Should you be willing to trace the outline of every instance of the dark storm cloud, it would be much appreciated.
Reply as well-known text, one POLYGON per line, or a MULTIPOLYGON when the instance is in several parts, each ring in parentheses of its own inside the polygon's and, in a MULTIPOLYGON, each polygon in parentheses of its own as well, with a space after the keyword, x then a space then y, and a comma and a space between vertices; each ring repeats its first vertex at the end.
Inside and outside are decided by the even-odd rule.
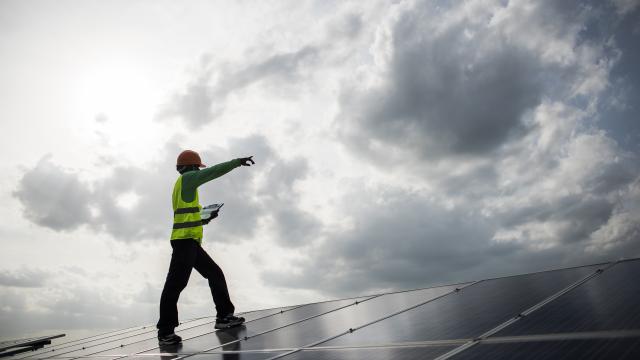
MULTIPOLYGON (((560 185, 556 191, 560 194, 554 194, 554 189, 548 189, 550 193, 545 196, 531 196, 526 202, 513 207, 507 207, 496 214, 502 227, 510 228, 529 223, 563 223, 564 227, 554 235, 556 241, 561 243, 582 242, 587 240, 590 235, 605 224, 614 214, 622 199, 627 193, 627 187, 634 183, 640 172, 640 168, 636 162, 638 158, 630 154, 624 154, 620 149, 616 148, 613 158, 601 160, 591 159, 587 162, 595 169, 586 173, 578 179, 570 179, 569 174, 559 173, 555 175, 559 181, 564 181, 564 185, 578 189, 571 192, 563 191, 560 185)), ((581 160, 568 158, 565 162, 577 163, 581 160)), ((525 234, 519 241, 527 241, 525 234)), ((548 175, 548 179, 553 179, 553 175, 548 175)))
POLYGON ((157 119, 161 120, 176 117, 182 119, 191 129, 196 129, 209 123, 222 114, 226 105, 227 97, 235 92, 239 91, 259 82, 269 82, 286 85, 297 80, 303 74, 305 70, 317 60, 319 49, 313 46, 306 46, 294 51, 271 54, 264 58, 247 61, 246 65, 226 64, 214 64, 205 59, 203 67, 192 82, 188 84, 184 90, 176 94, 158 115, 157 119))
MULTIPOLYGON (((391 188, 352 190, 342 204, 353 225, 349 230, 327 231, 287 272, 269 271, 262 278, 269 285, 318 290, 337 295, 354 295, 382 289, 402 289, 454 282, 639 256, 640 200, 638 154, 625 152, 607 133, 591 126, 594 115, 587 106, 603 99, 609 67, 593 67, 593 63, 613 65, 616 56, 606 44, 607 36, 599 38, 579 31, 596 16, 589 8, 565 3, 526 6, 527 13, 514 2, 507 20, 492 22, 493 12, 471 11, 473 3, 466 3, 468 16, 456 5, 441 14, 426 1, 417 1, 414 6, 404 8, 388 27, 388 49, 373 82, 345 83, 340 100, 341 112, 335 121, 344 143, 359 155, 364 153, 386 173, 391 158, 399 169, 411 174, 417 167, 431 191, 423 193, 391 188), (561 55, 547 51, 551 49, 567 52, 561 55), (525 29, 530 33, 511 33, 525 29)), ((420 184, 420 175, 412 178, 420 184)))
POLYGON ((620 58, 612 70, 612 85, 609 90, 608 97, 603 103, 599 120, 599 125, 611 133, 611 136, 627 148, 636 152, 640 151, 640 123, 637 115, 640 111, 640 69, 637 65, 640 61, 640 35, 640 2, 635 1, 620 1, 619 10, 622 15, 619 19, 610 15, 601 17, 600 21, 595 22, 590 26, 598 30, 592 31, 591 37, 606 38, 611 42, 620 53, 620 58))
POLYGON ((26 171, 13 194, 22 204, 25 217, 36 224, 56 230, 74 230, 91 219, 89 205, 91 198, 91 192, 86 184, 81 181, 75 174, 59 167, 52 163, 50 156, 44 156, 34 168, 26 171))
MULTIPOLYGON (((457 179, 452 186, 438 187, 436 193, 427 194, 388 187, 350 189, 340 205, 353 224, 348 230, 325 231, 324 241, 314 243, 296 262, 293 271, 282 272, 270 271, 263 274, 263 280, 270 285, 318 290, 338 296, 353 295, 387 289, 402 289, 519 273, 640 256, 640 168, 637 154, 625 153, 601 131, 566 136, 554 135, 559 143, 548 147, 522 150, 526 155, 515 153, 517 167, 513 170, 503 163, 497 164, 489 176, 484 166, 468 174, 471 179, 457 179), (494 177, 508 171, 508 185, 499 186, 494 177), (487 179, 496 186, 492 188, 485 183, 487 179), (476 174, 480 174, 480 181, 474 181, 476 174)), ((539 134, 528 134, 540 145, 539 134)))
POLYGON ((584 64, 607 64, 614 61, 616 53, 603 51, 602 56, 589 61, 583 59, 584 54, 608 48, 605 37, 588 36, 586 29, 601 14, 592 7, 563 2, 538 2, 530 6, 509 2, 495 8, 475 8, 473 4, 453 4, 445 10, 436 2, 418 1, 412 6, 397 6, 398 15, 390 17, 381 27, 380 35, 375 48, 379 65, 371 69, 373 81, 369 84, 358 79, 343 84, 340 100, 340 112, 336 119, 336 125, 346 146, 377 161, 416 158, 431 162, 453 156, 461 159, 486 156, 498 150, 506 143, 519 140, 532 128, 526 117, 545 99, 555 99, 561 96, 572 97, 585 76, 584 64), (585 48, 570 55, 564 54, 567 45, 585 48))
MULTIPOLYGON (((175 158, 181 150, 176 144, 169 144, 161 161, 144 168, 132 166, 115 166, 110 175, 89 185, 79 182, 77 174, 63 171, 48 158, 42 159, 34 169, 27 170, 15 194, 27 210, 24 215, 36 224, 55 230, 71 230, 83 225, 105 232, 122 241, 136 241, 146 239, 163 240, 169 237, 172 218, 171 203, 171 191, 178 174, 175 170, 175 158), (124 207, 118 201, 123 194, 135 194, 137 201, 124 207), (95 215, 91 215, 90 209, 95 209, 95 215), (40 189, 53 189, 54 193, 40 189)), ((228 148, 214 147, 200 151, 203 161, 210 166, 244 156, 254 155, 257 164, 250 167, 240 167, 198 189, 202 205, 224 202, 224 207, 219 218, 204 228, 210 241, 235 242, 252 237, 261 218, 270 218, 279 234, 278 240, 289 245, 301 243, 311 234, 318 221, 298 207, 299 197, 294 188, 295 183, 306 176, 308 169, 306 160, 299 158, 290 161, 282 159, 267 142, 265 138, 260 136, 230 139, 228 148), (264 178, 262 184, 258 178, 264 178)))
POLYGON ((40 270, 28 269, 22 269, 18 271, 0 270, 0 286, 34 288, 42 287, 50 276, 45 272, 40 270))
POLYGON ((640 7, 640 3, 636 0, 613 0, 612 2, 614 5, 618 14, 622 15, 626 15, 627 14, 632 13, 640 7))
POLYGON ((270 271, 263 274, 263 280, 270 285, 302 289, 311 289, 339 296, 354 295, 389 289, 404 289, 473 280, 502 275, 599 262, 640 255, 640 244, 637 240, 640 216, 640 192, 627 191, 623 186, 624 196, 630 203, 625 208, 603 196, 579 200, 571 196, 562 197, 548 208, 535 209, 533 216, 525 210, 510 217, 517 222, 539 221, 569 221, 571 226, 545 229, 553 234, 551 241, 560 242, 537 249, 532 249, 533 242, 524 237, 510 241, 496 241, 494 237, 500 229, 506 227, 504 214, 489 216, 482 214, 482 202, 471 202, 450 209, 419 194, 396 189, 358 189, 345 198, 344 206, 353 219, 353 229, 326 234, 327 240, 310 248, 298 261, 294 271, 270 271), (599 243, 593 251, 585 250, 594 244, 594 234, 619 220, 620 211, 624 214, 625 228, 615 225, 616 239, 606 247, 599 243), (551 206, 556 206, 557 211, 551 211, 551 206))
MULTIPOLYGON (((511 244, 493 247, 487 246, 492 233, 492 223, 475 213, 474 209, 458 210, 446 210, 415 194, 396 191, 381 196, 377 191, 360 191, 356 197, 354 193, 345 205, 354 219, 354 229, 329 235, 326 242, 308 252, 309 256, 300 261, 298 270, 294 272, 267 272, 262 277, 269 284, 298 288, 309 288, 337 295, 356 294, 379 289, 392 288, 402 289, 428 285, 437 282, 447 282, 468 278, 473 271, 489 264, 492 259, 518 251, 511 244)), ((495 264, 493 270, 502 266, 495 264)))
POLYGON ((365 152, 373 150, 376 142, 407 149, 421 157, 432 159, 451 154, 484 154, 496 148, 510 137, 521 135, 526 129, 522 121, 523 115, 539 103, 542 89, 540 81, 541 66, 530 52, 498 36, 490 37, 487 29, 462 21, 439 32, 432 24, 438 20, 425 21, 431 10, 423 5, 405 11, 392 26, 390 44, 392 54, 381 86, 372 90, 361 90, 357 86, 344 89, 340 102, 342 111, 337 121, 347 145, 365 152), (478 33, 470 38, 468 32, 478 33))

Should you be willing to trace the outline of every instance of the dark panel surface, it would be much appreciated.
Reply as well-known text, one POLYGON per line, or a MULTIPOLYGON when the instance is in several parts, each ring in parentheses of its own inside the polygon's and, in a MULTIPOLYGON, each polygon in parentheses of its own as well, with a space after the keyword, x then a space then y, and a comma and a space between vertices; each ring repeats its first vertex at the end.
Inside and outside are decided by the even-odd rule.
MULTIPOLYGON (((80 358, 83 359, 104 360, 113 360, 121 358, 119 357, 100 357, 98 358, 80 358)), ((47 359, 56 360, 72 360, 76 358, 72 357, 67 357, 62 356, 58 357, 52 357, 47 359)), ((5 360, 10 360, 13 358, 9 358, 5 360)))
POLYGON ((410 347, 388 348, 347 349, 317 350, 307 350, 294 353, 281 358, 284 360, 372 360, 385 360, 392 359, 415 360, 424 360, 433 359, 451 350, 456 347, 450 346, 435 346, 431 347, 410 347))
MULTIPOLYGON (((254 321, 238 327, 222 331, 214 331, 212 329, 206 333, 199 336, 188 338, 183 337, 183 343, 180 352, 191 353, 195 353, 218 347, 224 344, 242 339, 246 336, 252 336, 258 333, 276 328, 277 327, 284 326, 303 319, 340 308, 354 303, 357 299, 349 299, 310 304, 254 321)), ((129 352, 145 351, 145 353, 152 353, 157 352, 157 342, 156 348, 148 349, 143 349, 129 352)), ((232 344, 223 350, 245 350, 235 348, 232 344)))
POLYGON ((238 316, 242 316, 246 318, 250 317, 252 318, 256 318, 260 316, 255 316, 256 314, 260 314, 275 313, 280 311, 284 311, 292 309, 297 307, 304 306, 304 304, 299 305, 287 306, 282 307, 265 309, 261 309, 234 313, 238 316))
POLYGON ((325 343, 323 346, 359 345, 415 341, 474 338, 491 329, 574 282, 595 271, 596 267, 582 267, 488 280, 470 286, 460 291, 383 321, 363 328, 325 343))
MULTIPOLYGON (((54 356, 66 356, 61 354, 80 349, 83 347, 90 347, 99 344, 108 343, 114 341, 123 341, 122 339, 145 333, 150 333, 156 332, 155 325, 149 325, 131 327, 102 333, 91 336, 67 340, 69 341, 56 342, 38 351, 18 356, 12 357, 12 359, 32 358, 42 358, 54 356)), ((210 322, 213 317, 202 317, 184 320, 177 329, 184 328, 188 328, 210 322)))
POLYGON ((70 348, 72 346, 98 340, 98 339, 113 338, 123 334, 130 334, 148 327, 146 326, 135 326, 129 328, 100 333, 95 335, 78 338, 61 338, 52 342, 52 344, 45 347, 45 348, 35 351, 27 353, 15 355, 10 359, 16 359, 29 358, 39 356, 47 356, 43 355, 52 351, 58 351, 62 349, 70 348))
POLYGON ((15 340, 9 340, 0 342, 0 351, 2 351, 13 348, 36 344, 39 344, 45 342, 50 341, 54 338, 61 337, 65 334, 57 334, 53 336, 46 336, 27 338, 15 340))
POLYGON ((132 339, 141 339, 148 338, 151 336, 155 336, 155 328, 151 327, 147 328, 142 328, 132 332, 120 334, 116 336, 104 338, 101 338, 87 342, 75 344, 69 347, 57 349, 55 351, 44 354, 38 355, 38 358, 46 358, 56 356, 75 356, 79 354, 86 354, 97 351, 100 349, 106 349, 129 341, 132 339))
POLYGON ((640 282, 637 277, 640 272, 640 260, 619 263, 568 293, 553 301, 526 317, 511 325, 494 336, 500 336, 585 331, 617 330, 640 329, 640 282))
POLYGON ((249 339, 241 342, 243 350, 255 350, 273 348, 294 348, 303 347, 315 342, 319 341, 380 318, 446 294, 452 292, 457 286, 446 286, 442 287, 384 295, 365 301, 357 305, 346 308, 285 328, 249 339))
POLYGON ((17 340, 9 340, 0 342, 0 357, 11 356, 18 354, 35 350, 41 348, 46 345, 50 344, 53 339, 61 338, 65 336, 65 334, 56 334, 56 335, 37 337, 25 338, 17 340))
POLYGON ((626 338, 622 339, 575 340, 567 341, 531 342, 518 343, 486 344, 476 345, 454 356, 450 360, 476 360, 480 359, 495 360, 509 359, 528 360, 547 360, 568 359, 591 360, 630 360, 640 359, 640 339, 626 338))
POLYGON ((230 353, 224 354, 216 353, 196 355, 189 358, 196 360, 264 360, 281 354, 284 352, 266 352, 262 353, 230 353))
POLYGON ((124 338, 149 331, 150 327, 142 326, 132 328, 124 329, 73 340, 61 342, 52 342, 52 344, 36 351, 17 355, 11 358, 14 359, 30 358, 52 356, 56 353, 67 352, 82 348, 86 344, 96 344, 105 342, 114 339, 124 338))
MULTIPOLYGON (((283 352, 265 352, 243 353, 229 353, 213 352, 211 353, 206 353, 189 356, 187 359, 198 360, 264 360, 285 353, 283 352)), ((171 360, 183 355, 161 355, 140 355, 123 358, 123 360, 171 360)))
MULTIPOLYGON (((157 331, 154 327, 142 334, 105 342, 99 345, 88 347, 71 352, 64 351, 55 355, 58 356, 62 354, 65 356, 81 356, 94 354, 105 355, 117 355, 130 354, 147 350, 157 348, 158 344, 157 339, 157 331)), ((175 329, 176 333, 180 335, 184 339, 196 337, 203 334, 214 332, 215 317, 211 317, 183 324, 175 329)), ((277 308, 268 310, 251 312, 246 314, 245 318, 250 321, 279 312, 277 308)))

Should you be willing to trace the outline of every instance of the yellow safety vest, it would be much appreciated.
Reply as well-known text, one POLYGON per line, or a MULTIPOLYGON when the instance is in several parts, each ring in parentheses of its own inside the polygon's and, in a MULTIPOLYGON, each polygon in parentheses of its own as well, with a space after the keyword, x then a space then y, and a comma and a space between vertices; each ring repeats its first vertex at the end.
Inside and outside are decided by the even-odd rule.
POLYGON ((182 174, 177 180, 174 187, 172 200, 174 215, 173 228, 171 236, 171 240, 188 239, 194 239, 201 244, 203 236, 203 230, 200 212, 202 208, 199 203, 198 190, 195 191, 195 197, 193 201, 187 202, 182 199, 182 174))

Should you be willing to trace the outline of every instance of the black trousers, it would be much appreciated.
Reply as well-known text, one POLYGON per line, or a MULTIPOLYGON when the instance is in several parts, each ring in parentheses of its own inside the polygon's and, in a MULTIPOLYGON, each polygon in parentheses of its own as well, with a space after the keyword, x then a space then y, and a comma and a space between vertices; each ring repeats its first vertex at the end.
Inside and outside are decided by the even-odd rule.
POLYGON ((234 312, 235 308, 230 299, 226 282, 223 272, 219 266, 213 261, 196 240, 191 239, 171 240, 171 245, 173 249, 169 270, 160 300, 160 318, 156 327, 162 332, 170 332, 179 325, 177 305, 180 294, 187 284, 193 267, 208 281, 218 317, 223 317, 234 312))

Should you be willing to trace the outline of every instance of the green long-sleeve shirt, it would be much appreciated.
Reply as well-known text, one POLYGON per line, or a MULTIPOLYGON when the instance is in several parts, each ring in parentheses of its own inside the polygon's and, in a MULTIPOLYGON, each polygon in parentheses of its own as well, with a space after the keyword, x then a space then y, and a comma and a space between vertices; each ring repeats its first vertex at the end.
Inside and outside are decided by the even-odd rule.
POLYGON ((222 163, 200 170, 190 171, 182 174, 182 190, 181 194, 183 201, 190 202, 194 200, 196 190, 200 185, 219 177, 229 172, 237 167, 241 166, 241 163, 239 159, 235 159, 230 161, 222 163))

